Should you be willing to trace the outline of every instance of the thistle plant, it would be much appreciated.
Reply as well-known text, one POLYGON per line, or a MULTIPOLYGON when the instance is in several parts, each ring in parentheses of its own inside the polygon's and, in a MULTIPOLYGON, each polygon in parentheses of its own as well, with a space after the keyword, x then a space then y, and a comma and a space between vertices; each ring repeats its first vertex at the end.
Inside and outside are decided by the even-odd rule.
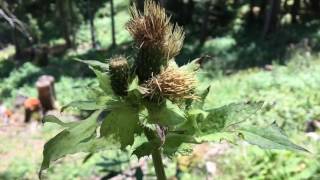
POLYGON ((102 63, 98 61, 81 61, 87 63, 97 76, 99 87, 93 91, 97 94, 94 99, 72 102, 63 108, 75 107, 82 110, 90 110, 94 112, 84 121, 66 123, 51 115, 46 116, 42 121, 56 123, 62 126, 64 130, 48 141, 44 146, 43 159, 40 172, 48 168, 51 162, 69 154, 80 152, 88 152, 92 153, 106 149, 118 149, 127 150, 139 158, 151 155, 156 175, 159 180, 167 179, 162 161, 164 155, 171 158, 180 153, 191 152, 194 145, 209 141, 225 139, 233 141, 242 139, 262 148, 295 150, 306 151, 305 149, 291 142, 279 127, 274 123, 266 127, 261 128, 242 123, 263 107, 263 102, 246 102, 234 103, 216 108, 205 108, 204 103, 211 90, 209 86, 205 88, 197 88, 202 85, 197 79, 197 75, 201 70, 197 59, 179 68, 173 59, 181 50, 184 38, 184 33, 182 28, 170 22, 170 18, 166 15, 165 10, 151 0, 146 0, 143 13, 138 11, 135 6, 130 8, 131 20, 126 24, 126 28, 133 37, 137 51, 136 57, 132 60, 128 60, 123 56, 117 56, 110 59, 108 63, 102 63))

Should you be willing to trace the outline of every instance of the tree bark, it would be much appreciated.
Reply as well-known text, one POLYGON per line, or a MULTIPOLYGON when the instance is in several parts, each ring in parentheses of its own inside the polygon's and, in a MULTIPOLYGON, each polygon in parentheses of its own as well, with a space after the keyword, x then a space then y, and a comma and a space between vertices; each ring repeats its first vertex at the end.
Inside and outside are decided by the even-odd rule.
POLYGON ((269 3, 268 9, 266 12, 265 18, 265 22, 263 30, 263 37, 264 37, 269 34, 275 31, 277 28, 279 21, 279 17, 281 2, 281 0, 270 0, 269 3))
POLYGON ((292 23, 296 23, 298 22, 298 18, 300 7, 300 0, 294 0, 294 3, 291 10, 292 22, 292 23))
POLYGON ((208 35, 208 22, 210 11, 211 2, 212 1, 208 0, 204 3, 205 7, 205 11, 202 18, 203 21, 201 26, 200 35, 200 45, 201 47, 204 43, 208 35))
POLYGON ((57 0, 56 2, 57 8, 59 15, 58 15, 61 21, 61 23, 63 31, 63 36, 66 43, 67 47, 72 47, 72 41, 70 37, 71 33, 70 20, 70 13, 67 11, 70 10, 69 5, 70 5, 69 1, 71 0, 57 0))
POLYGON ((90 26, 91 38, 92 48, 96 49, 97 47, 96 40, 96 36, 94 22, 94 14, 92 13, 91 0, 88 0, 88 10, 89 22, 90 26))
POLYGON ((112 36, 112 47, 115 47, 116 45, 116 41, 115 28, 115 24, 114 15, 115 17, 114 11, 114 7, 113 0, 110 0, 110 4, 111 16, 111 20, 112 36))
POLYGON ((54 109, 55 92, 54 89, 54 78, 51 76, 41 76, 36 83, 36 85, 38 92, 38 97, 41 103, 43 110, 43 112, 54 109))

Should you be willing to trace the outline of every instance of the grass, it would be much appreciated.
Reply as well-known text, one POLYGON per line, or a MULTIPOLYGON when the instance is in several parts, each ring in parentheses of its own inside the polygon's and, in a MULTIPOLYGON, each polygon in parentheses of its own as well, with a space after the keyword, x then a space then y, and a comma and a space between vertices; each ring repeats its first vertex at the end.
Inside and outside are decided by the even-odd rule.
MULTIPOLYGON (((197 47, 197 36, 191 33, 187 35, 183 53, 177 59, 180 64, 205 54, 215 56, 205 67, 206 73, 201 80, 212 85, 210 93, 205 103, 206 108, 218 107, 232 102, 261 100, 266 102, 265 108, 251 119, 258 124, 266 124, 276 121, 286 132, 295 143, 300 144, 310 150, 310 154, 282 151, 265 151, 249 145, 240 143, 239 146, 232 146, 223 155, 209 160, 217 164, 217 170, 216 179, 320 179, 320 170, 319 143, 305 134, 306 122, 312 120, 320 120, 320 60, 319 55, 311 53, 305 49, 294 48, 290 50, 286 47, 291 43, 298 43, 304 38, 310 38, 312 43, 309 45, 317 52, 319 37, 319 22, 315 21, 310 23, 297 25, 299 27, 285 27, 269 41, 261 39, 259 33, 237 28, 219 36, 214 36, 201 47, 197 47), (256 66, 274 62, 271 71, 267 71, 261 68, 255 67, 240 70, 237 68, 246 68, 241 65, 256 66), (228 69, 232 69, 232 75, 224 75, 228 69), (282 37, 281 43, 276 37, 282 37)), ((51 57, 49 66, 40 68, 31 63, 25 63, 20 66, 10 60, 6 60, 12 53, 12 47, 0 53, 0 98, 8 107, 12 108, 16 95, 22 95, 36 97, 37 93, 34 84, 38 77, 43 74, 53 75, 56 79, 56 87, 58 103, 63 106, 73 100, 86 99, 90 94, 87 87, 97 85, 92 73, 86 66, 71 60, 76 57, 83 59, 95 59, 103 61, 120 52, 124 52, 131 57, 132 43, 128 33, 122 29, 129 17, 126 7, 127 1, 116 1, 116 26, 118 47, 116 49, 108 48, 111 44, 111 33, 109 7, 108 3, 97 12, 95 21, 97 36, 104 51, 90 50, 90 36, 88 24, 82 24, 77 34, 78 43, 89 46, 82 51, 76 52, 72 50, 63 56, 51 57)), ((46 175, 48 179, 85 179, 104 176, 95 165, 102 160, 101 155, 116 156, 113 152, 104 152, 96 155, 83 165, 84 154, 75 155, 58 162, 50 169, 46 175)), ((35 154, 29 144, 24 152, 18 152, 14 161, 10 161, 6 169, 0 171, 0 179, 35 179, 41 160, 41 149, 35 154), (30 159, 29 154, 33 154, 30 159)), ((198 168, 187 169, 180 174, 183 179, 203 179, 206 174, 205 169, 205 163, 200 160, 196 162, 198 168)), ((16 144, 21 144, 20 136, 1 138, 0 154, 8 153, 13 149, 18 149, 16 144)), ((40 140, 42 143, 59 130, 57 126, 45 125, 40 134, 33 136, 26 136, 32 140, 40 140)), ((176 161, 167 160, 167 170, 169 175, 174 175, 176 161)))
MULTIPOLYGON (((313 56, 309 57, 302 54, 298 54, 292 58, 292 61, 285 66, 274 64, 272 71, 266 71, 260 68, 252 68, 240 71, 229 76, 220 76, 213 78, 204 77, 202 81, 208 81, 212 86, 205 104, 206 108, 218 107, 232 102, 264 100, 266 103, 265 109, 252 118, 254 123, 267 124, 275 121, 284 129, 293 141, 305 147, 311 151, 310 154, 282 151, 265 151, 261 150, 256 147, 240 143, 240 146, 232 146, 224 155, 211 160, 216 163, 219 171, 217 179, 232 179, 240 177, 244 179, 286 179, 290 178, 301 179, 306 179, 320 176, 319 152, 320 148, 319 144, 314 140, 306 136, 305 130, 307 121, 319 119, 320 113, 320 76, 318 72, 320 71, 320 60, 318 56, 313 56), (308 59, 308 62, 300 62, 305 60, 308 59)), ((92 163, 82 165, 81 160, 85 156, 81 155, 76 155, 59 162, 57 166, 53 166, 47 174, 48 178, 56 178, 71 179, 75 177, 88 177, 93 174, 102 175, 94 169, 94 162, 99 161, 99 156, 92 160, 92 163)), ((85 86, 95 81, 90 78, 79 78, 63 76, 58 79, 56 85, 56 89, 58 93, 58 100, 60 104, 64 104, 79 97, 83 98, 86 93, 85 86)), ((26 95, 36 95, 32 82, 30 83, 22 81, 27 76, 41 70, 28 63, 15 71, 7 78, 2 81, 6 83, 20 84, 11 92, 12 98, 17 92, 22 92, 26 95), (17 78, 15 81, 13 77, 17 78)), ((2 176, 6 178, 27 177, 36 171, 40 156, 37 156, 35 161, 24 157, 20 157, 19 161, 14 161, 2 176)), ((191 170, 186 174, 182 172, 182 177, 189 179, 199 178, 199 173, 201 178, 206 174, 197 170, 191 170)), ((47 139, 52 133, 52 128, 44 128, 42 137, 39 139, 47 139)), ((170 166, 175 167, 173 161, 169 161, 170 166)), ((11 97, 5 101, 10 104, 11 97)), ((174 171, 170 174, 174 175, 174 171)))

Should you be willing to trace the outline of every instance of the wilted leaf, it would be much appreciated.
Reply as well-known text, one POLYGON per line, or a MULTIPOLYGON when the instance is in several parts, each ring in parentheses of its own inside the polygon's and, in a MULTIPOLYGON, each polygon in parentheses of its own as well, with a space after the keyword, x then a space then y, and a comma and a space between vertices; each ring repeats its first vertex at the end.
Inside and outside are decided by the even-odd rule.
POLYGON ((103 63, 99 61, 93 60, 83 60, 76 58, 74 60, 84 63, 88 65, 96 68, 100 68, 101 70, 108 71, 109 67, 110 66, 106 63, 103 63))
POLYGON ((108 137, 113 134, 120 138, 121 148, 125 148, 128 145, 132 145, 134 141, 134 135, 138 121, 139 121, 138 109, 130 106, 130 105, 123 103, 122 105, 116 106, 114 108, 108 115, 107 117, 103 122, 101 126, 100 132, 101 136, 108 137))
POLYGON ((64 130, 51 139, 45 144, 43 154, 43 159, 41 167, 41 171, 48 168, 50 164, 50 162, 58 159, 68 154, 79 152, 93 152, 100 149, 105 147, 104 145, 108 142, 104 139, 96 139, 96 132, 97 124, 96 120, 101 112, 102 111, 97 111, 86 119, 80 122, 76 125, 64 130))
POLYGON ((166 100, 166 102, 159 105, 155 105, 153 104, 148 107, 149 119, 149 121, 152 123, 156 123, 165 126, 172 126, 177 125, 186 121, 186 118, 183 110, 181 109, 175 104, 168 100, 166 100))
POLYGON ((263 103, 264 102, 251 102, 247 103, 234 103, 217 108, 209 110, 207 110, 208 114, 206 118, 196 119, 199 120, 198 125, 201 131, 206 134, 218 132, 228 127, 241 122, 248 119, 251 115, 257 112, 262 107, 263 103))
POLYGON ((288 139, 287 135, 284 134, 283 130, 279 128, 277 124, 274 122, 269 126, 264 128, 258 127, 249 127, 241 129, 240 131, 246 141, 254 145, 256 145, 262 148, 269 149, 282 149, 291 150, 298 151, 296 150, 308 152, 308 150, 304 149, 304 148, 293 143, 288 139))

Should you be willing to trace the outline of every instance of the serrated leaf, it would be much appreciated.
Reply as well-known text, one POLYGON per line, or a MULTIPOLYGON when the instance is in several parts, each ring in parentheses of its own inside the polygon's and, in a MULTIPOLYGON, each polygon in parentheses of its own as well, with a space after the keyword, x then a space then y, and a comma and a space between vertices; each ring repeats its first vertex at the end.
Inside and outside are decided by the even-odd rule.
POLYGON ((121 144, 121 148, 123 149, 128 145, 132 145, 134 141, 134 135, 139 119, 138 109, 127 104, 123 103, 122 105, 116 106, 114 108, 108 115, 101 125, 100 132, 101 136, 108 137, 111 135, 114 135, 119 138, 121 144))
POLYGON ((133 151, 133 154, 137 156, 138 160, 139 159, 142 157, 151 155, 151 154, 155 147, 156 147, 154 143, 150 142, 144 142, 133 151))
POLYGON ((255 126, 243 128, 240 131, 246 141, 254 145, 256 145, 262 148, 269 149, 281 149, 297 151, 301 151, 308 152, 306 149, 291 142, 288 138, 286 134, 284 134, 283 130, 279 128, 277 124, 274 122, 269 126, 264 128, 254 127, 255 126))
POLYGON ((183 110, 181 109, 175 104, 168 100, 166 100, 166 102, 159 105, 151 104, 153 105, 148 106, 149 120, 150 123, 156 123, 165 126, 174 126, 182 123, 186 121, 186 118, 183 110))
POLYGON ((78 108, 80 110, 96 110, 103 109, 107 108, 106 103, 108 102, 107 98, 106 100, 102 102, 94 101, 96 100, 86 101, 74 101, 62 107, 60 111, 62 112, 66 109, 70 107, 78 108))
POLYGON ((209 134, 204 136, 196 137, 197 141, 202 142, 220 142, 224 140, 231 143, 235 143, 237 135, 235 133, 231 132, 219 132, 217 133, 209 134))
POLYGON ((70 127, 68 128, 75 126, 79 124, 79 122, 70 122, 66 123, 60 120, 60 119, 53 115, 46 115, 42 120, 43 123, 45 123, 49 122, 57 124, 63 127, 70 127))
POLYGON ((180 131, 184 133, 185 134, 193 135, 196 134, 201 134, 200 129, 198 125, 198 120, 199 122, 201 117, 202 118, 206 117, 208 113, 202 110, 198 109, 193 109, 189 111, 188 111, 187 115, 187 119, 185 123, 182 124, 177 127, 176 126, 176 131, 180 131))
POLYGON ((262 107, 263 103, 264 102, 250 102, 246 103, 234 103, 217 108, 209 110, 207 110, 208 114, 206 118, 196 119, 199 120, 198 125, 200 129, 204 134, 208 134, 218 132, 228 127, 241 122, 248 119, 251 115, 257 112, 262 107))
POLYGON ((100 68, 101 70, 108 71, 109 67, 110 66, 106 63, 103 63, 99 61, 95 60, 83 60, 76 58, 74 60, 84 63, 88 65, 96 68, 100 68))
POLYGON ((58 159, 68 154, 72 154, 78 152, 92 152, 102 148, 101 144, 104 145, 104 139, 95 139, 96 135, 97 122, 96 120, 102 111, 96 111, 89 117, 87 119, 80 122, 76 125, 64 130, 48 141, 44 146, 43 155, 43 159, 40 172, 45 169, 46 169, 50 166, 50 162, 58 159))
POLYGON ((193 137, 193 136, 181 134, 172 133, 168 133, 166 137, 165 142, 163 146, 163 153, 169 156, 171 156, 178 151, 179 147, 184 143, 190 143, 195 144, 199 142, 193 137))
POLYGON ((104 72, 102 72, 92 67, 90 67, 94 72, 96 75, 99 82, 99 85, 100 87, 105 93, 109 95, 113 95, 113 92, 111 86, 111 82, 110 78, 108 74, 104 72))

